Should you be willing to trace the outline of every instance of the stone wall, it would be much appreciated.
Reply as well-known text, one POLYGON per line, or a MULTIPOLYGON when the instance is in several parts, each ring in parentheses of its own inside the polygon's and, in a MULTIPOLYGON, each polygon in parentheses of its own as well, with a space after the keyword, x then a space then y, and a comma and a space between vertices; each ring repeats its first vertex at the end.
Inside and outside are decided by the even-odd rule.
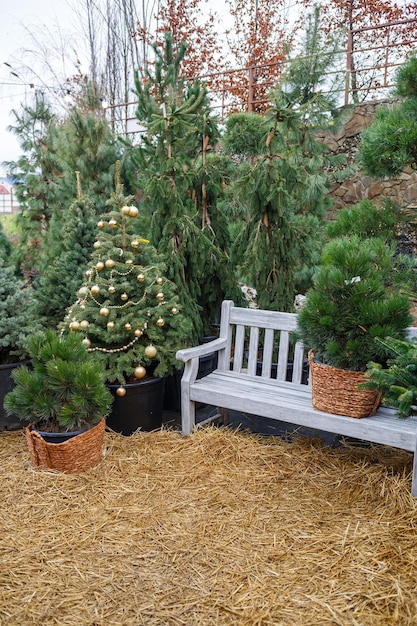
MULTIPOLYGON (((365 197, 380 206, 382 201, 386 196, 400 205, 409 209, 417 209, 417 173, 410 168, 405 170, 396 180, 390 179, 378 180, 365 176, 358 170, 354 176, 333 186, 330 192, 335 201, 333 212, 342 207, 356 204, 365 197)), ((369 102, 358 105, 353 109, 347 122, 336 134, 322 133, 319 137, 320 141, 325 141, 333 154, 345 153, 349 164, 356 164, 356 157, 361 131, 370 124, 377 108, 389 104, 389 100, 380 102, 369 102)))

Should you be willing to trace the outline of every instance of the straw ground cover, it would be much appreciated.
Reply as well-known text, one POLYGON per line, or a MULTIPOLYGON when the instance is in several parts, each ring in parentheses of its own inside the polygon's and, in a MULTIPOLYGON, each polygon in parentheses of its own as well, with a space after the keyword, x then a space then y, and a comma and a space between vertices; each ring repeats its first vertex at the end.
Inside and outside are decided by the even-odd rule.
POLYGON ((417 625, 417 504, 410 495, 411 454, 383 447, 331 449, 316 439, 301 438, 293 443, 228 429, 202 428, 186 439, 173 430, 136 434, 128 439, 107 431, 105 436, 106 456, 101 465, 78 476, 35 471, 30 467, 23 432, 0 433, 1 492, 0 541, 0 625, 136 626, 309 625, 417 625))

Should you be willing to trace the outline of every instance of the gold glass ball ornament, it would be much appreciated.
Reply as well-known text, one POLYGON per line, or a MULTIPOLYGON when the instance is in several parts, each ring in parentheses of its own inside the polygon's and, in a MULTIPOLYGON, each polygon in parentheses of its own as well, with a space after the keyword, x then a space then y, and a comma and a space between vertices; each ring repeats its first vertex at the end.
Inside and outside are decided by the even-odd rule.
POLYGON ((80 326, 80 323, 78 321, 74 320, 72 321, 71 321, 69 325, 69 329, 73 331, 79 330, 80 326))
POLYGON ((129 264, 127 265, 133 264, 133 260, 131 259, 127 259, 125 262, 125 264, 129 264))
POLYGON ((103 262, 101 261, 99 261, 98 263, 97 261, 96 268, 98 271, 102 271, 103 270, 105 266, 103 262))
POLYGON ((141 337, 143 335, 143 331, 140 329, 135 329, 134 333, 135 337, 141 337))
POLYGON ((144 282, 145 278, 144 274, 141 273, 137 275, 137 280, 140 282, 144 282))
POLYGON ((97 249, 101 248, 101 242, 99 241, 95 241, 93 245, 94 248, 97 249))
POLYGON ((165 322, 163 318, 158 318, 156 322, 156 325, 159 327, 163 327, 165 323, 165 322))
POLYGON ((86 277, 88 278, 92 277, 94 273, 92 269, 88 269, 85 273, 86 277))
POLYGON ((136 378, 140 379, 146 376, 146 369, 142 366, 137 366, 134 371, 134 374, 136 378))
POLYGON ((123 215, 129 215, 130 207, 131 206, 125 205, 120 208, 120 213, 123 215))
POLYGON ((174 307, 171 309, 171 313, 174 315, 178 314, 179 311, 178 310, 176 307, 174 307))
POLYGON ((134 239, 131 243, 132 248, 137 249, 139 246, 139 241, 135 240, 134 239))
POLYGON ((107 259, 105 262, 105 266, 110 269, 114 267, 115 263, 116 262, 112 259, 107 259))
POLYGON ((109 329, 113 329, 115 327, 115 323, 113 321, 109 321, 107 324, 107 328, 109 329))
POLYGON ((98 228, 101 229, 105 227, 105 222, 102 220, 100 220, 97 224, 98 228))
POLYGON ((114 229, 117 228, 118 225, 116 220, 112 219, 108 221, 110 222, 108 223, 110 227, 114 229))
POLYGON ((78 291, 78 296, 81 298, 83 298, 88 295, 89 291, 87 287, 83 286, 78 291))
POLYGON ((92 286, 90 291, 91 291, 92 294, 95 295, 99 294, 100 290, 100 287, 96 284, 92 286))
POLYGON ((131 206, 130 208, 129 206, 129 211, 128 215, 131 217, 136 217, 138 215, 138 211, 137 207, 133 206, 131 206))
POLYGON ((88 328, 89 324, 90 323, 86 320, 82 320, 80 323, 80 328, 84 330, 88 328))
POLYGON ((128 294, 124 292, 125 293, 120 294, 122 295, 120 296, 122 301, 127 301, 128 299, 128 294))
POLYGON ((164 296, 163 292, 159 292, 158 294, 157 292, 156 298, 157 300, 162 301, 164 298, 164 296))
POLYGON ((130 331, 132 327, 130 323, 128 321, 124 326, 125 330, 130 331))
POLYGON ((114 292, 115 294, 116 288, 112 285, 110 285, 108 288, 108 292, 113 294, 114 292))
POLYGON ((126 394, 126 389, 122 386, 121 386, 117 388, 116 392, 117 396, 122 397, 124 397, 126 394))
POLYGON ((155 357, 157 353, 157 349, 152 345, 148 345, 150 346, 146 346, 145 351, 146 356, 150 358, 154 358, 155 357))
POLYGON ((88 338, 84 338, 82 341, 82 345, 86 347, 87 348, 89 348, 91 346, 91 342, 88 338))
POLYGON ((156 283, 160 285, 163 283, 163 278, 159 277, 156 279, 156 283))
POLYGON ((99 312, 101 316, 105 316, 104 317, 108 316, 110 311, 109 310, 107 307, 102 307, 99 312))

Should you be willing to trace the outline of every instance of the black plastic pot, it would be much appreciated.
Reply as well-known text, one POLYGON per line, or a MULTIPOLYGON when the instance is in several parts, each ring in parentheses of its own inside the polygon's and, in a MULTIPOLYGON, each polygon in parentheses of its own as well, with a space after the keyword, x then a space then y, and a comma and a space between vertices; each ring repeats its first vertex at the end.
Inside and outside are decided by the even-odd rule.
POLYGON ((151 431, 161 428, 163 419, 164 389, 164 378, 159 377, 135 383, 129 383, 122 386, 126 389, 126 395, 122 397, 118 396, 116 390, 121 386, 118 384, 107 384, 108 387, 114 397, 111 413, 106 419, 106 425, 116 432, 126 436, 131 435, 138 430, 151 431))
POLYGON ((31 361, 27 360, 14 363, 0 365, 0 431, 8 431, 20 429, 28 425, 28 422, 21 421, 18 416, 13 414, 8 416, 4 410, 3 405, 5 396, 8 392, 12 391, 15 386, 15 384, 11 376, 13 370, 21 365, 29 365, 31 361))
POLYGON ((57 444, 62 443, 86 431, 85 429, 76 431, 62 432, 52 432, 42 431, 38 429, 34 424, 31 429, 40 434, 44 440, 48 443, 53 443, 57 444))

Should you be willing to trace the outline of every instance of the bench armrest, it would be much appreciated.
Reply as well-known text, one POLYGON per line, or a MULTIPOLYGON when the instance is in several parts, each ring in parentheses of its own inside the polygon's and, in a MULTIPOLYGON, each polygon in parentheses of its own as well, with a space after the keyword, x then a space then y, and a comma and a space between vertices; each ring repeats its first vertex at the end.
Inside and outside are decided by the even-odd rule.
POLYGON ((177 351, 176 358, 180 361, 186 362, 192 359, 207 355, 218 350, 223 349, 227 346, 227 338, 218 338, 214 340, 191 348, 190 348, 177 351))

